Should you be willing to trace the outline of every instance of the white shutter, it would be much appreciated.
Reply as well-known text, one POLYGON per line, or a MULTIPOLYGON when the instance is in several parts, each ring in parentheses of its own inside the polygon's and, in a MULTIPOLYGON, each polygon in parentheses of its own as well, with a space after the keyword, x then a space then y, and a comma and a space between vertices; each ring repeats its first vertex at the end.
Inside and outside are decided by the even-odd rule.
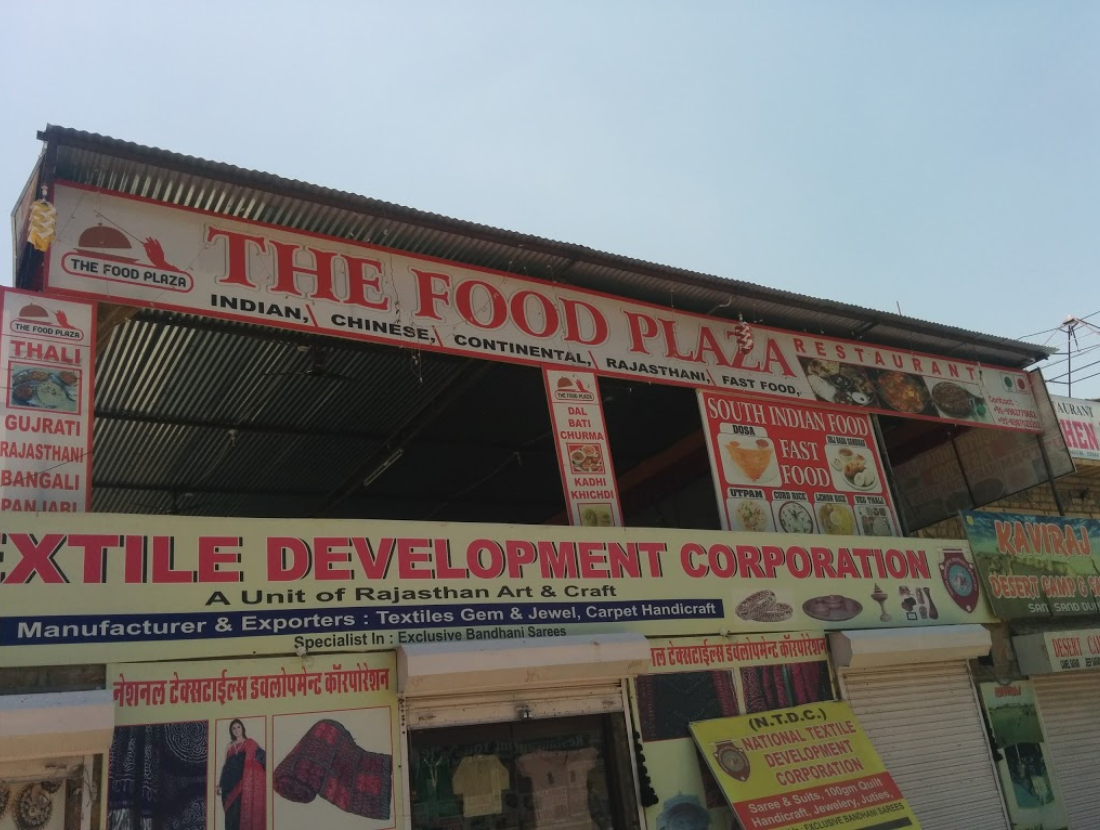
POLYGON ((614 683, 607 683, 559 688, 536 688, 520 690, 424 697, 406 697, 403 702, 406 723, 409 729, 420 729, 473 724, 598 714, 624 711, 624 697, 622 681, 614 683))
POLYGON ((873 670, 841 670, 842 689, 858 720, 925 830, 1006 830, 1008 823, 977 698, 965 660, 941 663, 911 664, 873 670))
POLYGON ((1089 830, 1100 827, 1100 718, 1100 671, 1080 671, 1031 678, 1036 695, 1037 706, 1045 740, 1053 767, 1052 771, 1056 790, 1060 794, 1071 830, 1089 830))

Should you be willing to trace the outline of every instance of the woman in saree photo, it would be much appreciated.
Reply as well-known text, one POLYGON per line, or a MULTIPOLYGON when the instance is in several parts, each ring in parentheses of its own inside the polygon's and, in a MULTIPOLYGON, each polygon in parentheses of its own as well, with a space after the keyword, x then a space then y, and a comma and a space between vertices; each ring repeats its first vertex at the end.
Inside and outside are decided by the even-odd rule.
POLYGON ((266 830, 266 752, 253 738, 248 737, 245 723, 240 719, 232 719, 228 725, 229 741, 220 775, 217 789, 224 811, 224 830, 266 830))

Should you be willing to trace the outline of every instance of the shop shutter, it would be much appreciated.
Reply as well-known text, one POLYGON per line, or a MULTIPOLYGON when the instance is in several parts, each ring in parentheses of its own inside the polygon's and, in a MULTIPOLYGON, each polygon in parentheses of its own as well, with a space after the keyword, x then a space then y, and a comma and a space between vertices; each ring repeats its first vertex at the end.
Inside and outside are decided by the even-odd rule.
POLYGON ((1083 830, 1100 827, 1100 721, 1100 671, 1081 671, 1031 678, 1036 695, 1039 716, 1052 765, 1056 791, 1060 793, 1070 830, 1083 830))
POLYGON ((863 671, 846 669, 841 672, 842 689, 857 718, 925 830, 1006 830, 1008 822, 977 698, 965 660, 942 663, 915 664, 863 671))
POLYGON ((483 723, 505 722, 525 718, 536 719, 610 713, 624 711, 624 694, 621 682, 610 682, 583 686, 573 686, 558 688, 540 688, 442 696, 406 697, 403 702, 406 723, 409 729, 433 728, 483 723))

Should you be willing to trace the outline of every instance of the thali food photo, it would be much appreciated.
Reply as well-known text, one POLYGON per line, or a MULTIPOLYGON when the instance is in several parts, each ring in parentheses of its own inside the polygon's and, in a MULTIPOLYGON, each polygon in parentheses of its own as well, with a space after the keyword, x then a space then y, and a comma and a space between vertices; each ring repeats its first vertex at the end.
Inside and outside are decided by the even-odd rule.
POLYGON ((781 501, 774 504, 778 528, 787 533, 814 533, 814 521, 812 513, 808 506, 796 501, 781 501))
POLYGON ((10 387, 10 404, 14 406, 40 408, 66 412, 75 412, 79 411, 80 395, 80 376, 78 372, 37 366, 28 366, 20 367, 13 365, 10 387))
POLYGON ((811 390, 818 399, 826 402, 860 406, 876 406, 875 386, 862 368, 833 361, 802 358, 801 362, 806 373, 811 390))
POLYGON ((936 408, 945 418, 983 421, 988 419, 988 409, 985 399, 969 386, 951 381, 939 381, 932 386, 931 397, 936 408))
POLYGON ((859 527, 863 536, 895 536, 893 524, 887 507, 880 505, 859 505, 857 509, 859 520, 859 527))
POLYGON ((850 505, 833 502, 827 502, 818 505, 816 510, 821 532, 831 535, 855 535, 855 518, 850 505))
POLYGON ((919 414, 935 414, 927 387, 923 379, 917 376, 895 371, 885 371, 878 374, 875 380, 875 385, 881 401, 889 408, 899 412, 912 415, 919 414))

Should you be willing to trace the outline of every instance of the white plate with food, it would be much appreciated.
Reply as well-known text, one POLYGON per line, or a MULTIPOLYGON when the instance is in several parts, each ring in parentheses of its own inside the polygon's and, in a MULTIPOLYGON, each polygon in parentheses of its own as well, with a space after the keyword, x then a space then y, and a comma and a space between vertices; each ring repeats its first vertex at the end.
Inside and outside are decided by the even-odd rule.
POLYGON ((778 486, 780 472, 773 442, 769 439, 719 432, 717 439, 727 482, 734 485, 761 485, 778 486))
POLYGON ((878 491, 882 488, 874 459, 867 448, 829 445, 825 449, 837 491, 850 490, 863 492, 878 491))
POLYGON ((815 525, 811 507, 807 504, 795 501, 781 501, 773 504, 778 530, 789 533, 814 533, 815 525))
POLYGON ((755 532, 771 532, 775 529, 767 502, 761 499, 739 498, 731 498, 726 501, 732 530, 755 532))

